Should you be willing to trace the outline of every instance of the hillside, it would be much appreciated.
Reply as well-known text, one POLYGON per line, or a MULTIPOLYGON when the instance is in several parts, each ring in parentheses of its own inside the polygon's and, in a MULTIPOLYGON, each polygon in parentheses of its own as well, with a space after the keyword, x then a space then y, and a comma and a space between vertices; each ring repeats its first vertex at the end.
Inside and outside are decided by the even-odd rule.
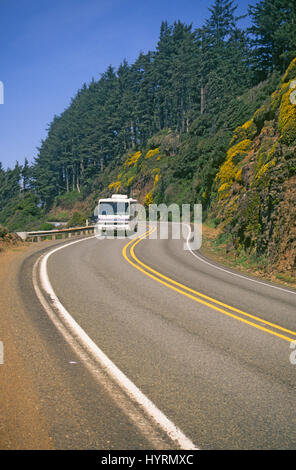
POLYGON ((232 132, 238 124, 243 124, 245 120, 250 118, 278 83, 278 76, 274 75, 261 84, 230 100, 224 110, 216 116, 216 122, 220 124, 215 132, 208 132, 212 116, 206 113, 196 118, 185 136, 170 129, 164 129, 148 139, 147 144, 136 151, 130 151, 123 155, 121 164, 107 166, 103 174, 98 176, 95 184, 96 188, 95 194, 106 195, 115 192, 126 192, 131 194, 144 204, 164 202, 168 204, 173 203, 181 204, 186 203, 202 202, 205 213, 210 206, 213 195, 212 191, 215 177, 223 161, 232 136, 232 132))
POLYGON ((296 87, 296 59, 294 59, 287 70, 275 91, 255 113, 251 119, 235 130, 224 162, 215 178, 216 188, 218 195, 213 202, 211 208, 211 216, 216 218, 219 224, 230 237, 233 243, 233 249, 242 250, 265 258, 272 270, 296 272, 296 156, 295 152, 296 140, 296 108, 293 99, 296 87))
POLYGON ((187 203, 202 202, 205 215, 210 206, 213 196, 213 188, 215 176, 224 160, 234 129, 252 116, 257 109, 261 106, 277 85, 280 79, 276 73, 258 85, 247 90, 242 94, 229 100, 224 110, 217 114, 215 121, 218 127, 215 132, 209 130, 212 117, 211 113, 205 113, 196 117, 186 135, 165 128, 148 139, 146 144, 136 150, 131 150, 124 153, 119 160, 109 162, 93 181, 91 190, 85 194, 75 191, 71 191, 55 198, 47 216, 47 220, 68 220, 76 211, 85 217, 93 215, 94 208, 99 197, 107 196, 115 192, 123 192, 135 197, 146 206, 150 203, 187 203))
POLYGON ((295 153, 296 131, 296 115, 295 106, 290 101, 290 97, 296 87, 296 59, 294 59, 281 80, 274 77, 249 90, 230 103, 226 110, 224 124, 237 106, 240 118, 249 113, 249 119, 229 133, 223 126, 214 136, 198 136, 195 131, 201 123, 201 117, 196 119, 186 139, 170 130, 164 130, 148 140, 147 146, 140 150, 126 154, 121 165, 115 168, 107 167, 103 178, 99 177, 97 181, 99 191, 94 193, 90 201, 95 204, 95 195, 108 195, 114 192, 127 192, 147 206, 152 203, 190 203, 201 200, 207 220, 213 220, 220 232, 226 233, 227 250, 258 257, 266 263, 271 271, 296 273, 296 158, 295 153), (264 102, 256 109, 260 100, 264 102))

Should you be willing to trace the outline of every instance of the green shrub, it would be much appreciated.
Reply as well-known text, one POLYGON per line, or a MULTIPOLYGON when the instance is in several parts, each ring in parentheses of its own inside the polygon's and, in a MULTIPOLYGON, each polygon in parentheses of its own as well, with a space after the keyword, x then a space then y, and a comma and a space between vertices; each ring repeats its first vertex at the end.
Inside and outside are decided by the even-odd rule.
POLYGON ((84 226, 85 224, 85 218, 82 214, 78 212, 74 212, 73 216, 71 218, 67 224, 67 227, 71 227, 84 226))
POLYGON ((64 210, 65 211, 60 211, 47 216, 47 220, 50 222, 62 222, 66 221, 69 217, 68 211, 64 210))
POLYGON ((8 232, 8 230, 4 227, 1 225, 0 226, 0 238, 3 238, 8 232))
POLYGON ((5 224, 5 225, 9 231, 26 231, 34 228, 34 227, 39 225, 43 218, 43 213, 39 205, 40 200, 39 197, 32 193, 27 193, 22 197, 18 196, 11 200, 0 213, 0 223, 5 224))
POLYGON ((41 224, 40 225, 37 229, 38 230, 45 231, 50 230, 54 230, 55 228, 55 226, 54 225, 47 222, 45 222, 41 224))
POLYGON ((77 191, 72 191, 56 197, 55 200, 55 204, 56 206, 60 206, 65 209, 69 209, 73 207, 74 203, 82 199, 82 194, 77 191))

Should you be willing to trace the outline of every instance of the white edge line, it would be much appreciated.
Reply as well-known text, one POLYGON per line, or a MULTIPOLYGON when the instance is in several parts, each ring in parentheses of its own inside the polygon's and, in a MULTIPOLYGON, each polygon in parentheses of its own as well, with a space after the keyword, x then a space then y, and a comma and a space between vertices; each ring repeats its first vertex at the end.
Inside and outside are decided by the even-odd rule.
MULTIPOLYGON (((94 342, 73 318, 60 301, 56 295, 50 283, 47 271, 47 262, 50 256, 58 251, 80 242, 86 241, 96 237, 89 237, 86 239, 75 241, 54 249, 45 255, 42 255, 36 262, 34 267, 36 268, 40 259, 40 278, 42 286, 45 291, 50 297, 51 301, 58 312, 58 315, 62 318, 73 335, 79 338, 81 343, 88 351, 96 361, 128 395, 133 401, 140 405, 147 415, 155 421, 164 432, 168 435, 170 439, 178 443, 182 450, 199 450, 190 439, 186 437, 182 431, 157 408, 154 404, 107 356, 94 342)), ((40 291, 36 279, 33 278, 34 288, 40 301, 40 291)), ((41 302, 44 308, 44 302, 41 302)))
POLYGON ((296 295, 296 292, 281 287, 266 283, 265 282, 250 278, 250 277, 243 275, 238 274, 224 268, 218 266, 212 263, 207 261, 193 252, 188 243, 192 232, 192 230, 189 224, 186 224, 189 230, 189 233, 187 239, 187 245, 191 254, 199 260, 208 265, 214 268, 232 275, 243 279, 275 289, 279 290, 292 294, 296 295))

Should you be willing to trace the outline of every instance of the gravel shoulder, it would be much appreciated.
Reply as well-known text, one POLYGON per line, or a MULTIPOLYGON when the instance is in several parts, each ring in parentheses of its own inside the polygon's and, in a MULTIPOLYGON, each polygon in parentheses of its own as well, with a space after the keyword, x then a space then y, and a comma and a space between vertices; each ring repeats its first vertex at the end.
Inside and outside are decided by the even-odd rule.
MULTIPOLYGON (((52 449, 53 446, 45 420, 40 410, 39 404, 40 400, 32 379, 30 364, 25 359, 24 351, 19 346, 24 342, 19 340, 25 333, 34 334, 25 315, 21 299, 17 289, 18 281, 17 277, 22 262, 29 254, 39 250, 40 246, 33 245, 29 246, 24 245, 19 247, 9 248, 0 254, 0 339, 3 343, 4 349, 4 364, 0 364, 0 417, 0 449, 52 449)), ((37 349, 41 346, 36 336, 35 345, 37 349)))

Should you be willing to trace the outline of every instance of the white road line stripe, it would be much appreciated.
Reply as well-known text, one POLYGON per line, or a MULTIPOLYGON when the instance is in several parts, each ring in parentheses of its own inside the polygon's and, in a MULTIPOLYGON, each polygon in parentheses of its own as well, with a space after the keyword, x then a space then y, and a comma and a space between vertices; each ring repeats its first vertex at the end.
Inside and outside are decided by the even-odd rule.
MULTIPOLYGON (((101 368, 103 368, 109 375, 130 398, 132 400, 141 407, 144 412, 161 428, 171 440, 179 445, 181 449, 198 450, 191 440, 185 436, 183 432, 157 408, 154 404, 106 355, 93 341, 74 319, 62 304, 56 295, 50 283, 47 271, 47 262, 50 256, 59 251, 76 243, 86 241, 96 237, 88 237, 87 239, 77 240, 52 250, 45 255, 43 255, 35 262, 33 273, 33 282, 35 291, 42 305, 53 321, 52 311, 50 312, 46 301, 39 288, 37 280, 37 266, 40 260, 40 275, 41 285, 50 298, 53 305, 59 316, 58 323, 63 323, 71 333, 71 337, 64 335, 65 338, 76 351, 78 355, 81 355, 81 347, 74 347, 77 340, 88 352, 101 368)), ((61 326, 60 331, 63 333, 61 326)))
POLYGON ((187 224, 185 225, 189 228, 189 233, 186 242, 190 252, 194 256, 200 261, 214 268, 232 275, 246 280, 249 281, 257 283, 265 286, 292 294, 296 295, 296 292, 294 291, 270 284, 254 279, 251 278, 247 276, 238 274, 224 268, 218 266, 212 263, 207 261, 193 252, 188 243, 191 235, 192 231, 191 227, 187 224))

